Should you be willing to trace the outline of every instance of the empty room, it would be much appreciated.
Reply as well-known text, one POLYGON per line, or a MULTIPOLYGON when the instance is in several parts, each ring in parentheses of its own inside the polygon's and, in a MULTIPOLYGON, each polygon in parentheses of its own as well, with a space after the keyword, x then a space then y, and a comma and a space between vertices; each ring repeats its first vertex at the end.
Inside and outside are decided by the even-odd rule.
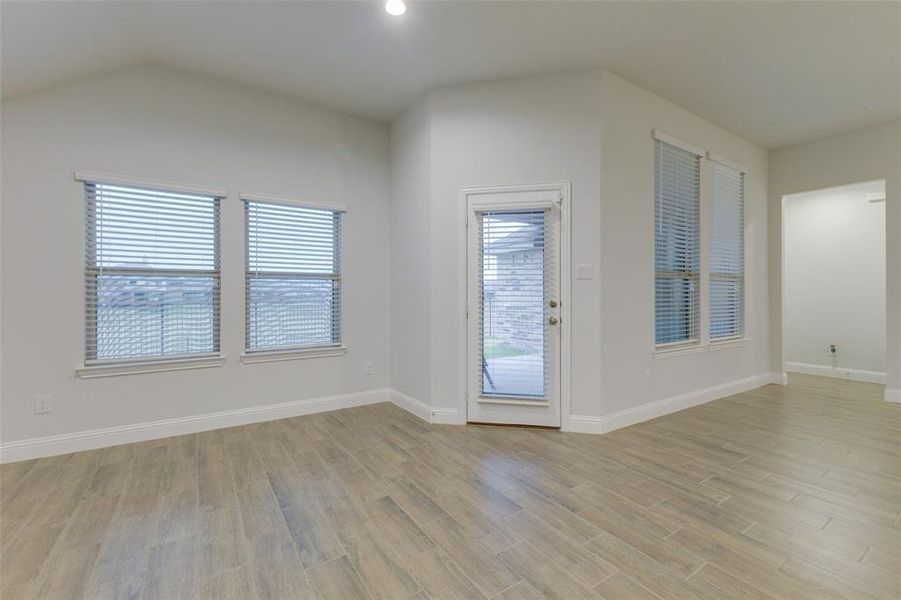
POLYGON ((178 0, 0 0, 0 599, 562 599, 897 599, 901 591, 901 2, 738 1, 178 0))

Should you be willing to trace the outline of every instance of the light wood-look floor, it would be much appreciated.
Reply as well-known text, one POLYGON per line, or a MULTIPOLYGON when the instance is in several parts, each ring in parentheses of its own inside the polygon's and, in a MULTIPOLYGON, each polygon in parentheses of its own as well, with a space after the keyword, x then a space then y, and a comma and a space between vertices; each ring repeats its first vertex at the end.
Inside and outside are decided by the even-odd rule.
POLYGON ((475 598, 792 598, 898 598, 901 594, 901 407, 880 400, 882 387, 795 375, 788 387, 768 386, 599 437, 528 429, 428 425, 392 405, 382 404, 2 466, 2 597, 7 598, 475 598))

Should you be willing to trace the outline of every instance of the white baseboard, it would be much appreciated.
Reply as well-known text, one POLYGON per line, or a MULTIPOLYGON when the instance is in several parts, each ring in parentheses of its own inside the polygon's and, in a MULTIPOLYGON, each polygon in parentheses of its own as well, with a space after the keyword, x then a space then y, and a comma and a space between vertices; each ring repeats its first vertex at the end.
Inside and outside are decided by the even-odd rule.
POLYGON ((4 443, 0 443, 0 463, 5 463, 143 441, 230 427, 382 402, 389 400, 390 389, 373 390, 220 412, 112 427, 4 443))
POLYGON ((394 404, 406 410, 426 422, 436 424, 460 424, 458 410, 449 408, 434 408, 428 405, 423 402, 401 392, 391 389, 389 395, 390 401, 394 404))
POLYGON ((766 373, 663 399, 601 417, 593 416, 570 415, 570 432, 600 434, 612 431, 715 400, 754 389, 769 384, 783 385, 783 373, 766 373))
POLYGON ((884 399, 889 402, 897 403, 901 403, 901 389, 896 389, 886 388, 884 395, 884 399))
POLYGON ((837 367, 833 367, 813 364, 792 362, 786 362, 785 367, 786 371, 804 374, 831 377, 863 382, 886 384, 886 374, 883 372, 837 367))

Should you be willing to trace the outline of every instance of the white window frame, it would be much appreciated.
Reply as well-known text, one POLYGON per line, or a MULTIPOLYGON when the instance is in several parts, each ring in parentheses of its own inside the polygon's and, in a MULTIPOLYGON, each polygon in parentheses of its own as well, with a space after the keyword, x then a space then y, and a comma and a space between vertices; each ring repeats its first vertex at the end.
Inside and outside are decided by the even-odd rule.
POLYGON ((706 344, 705 331, 703 324, 706 317, 705 310, 706 301, 704 276, 705 272, 705 254, 704 249, 705 239, 704 190, 705 186, 704 151, 696 147, 681 141, 657 130, 652 130, 655 154, 657 142, 661 142, 687 152, 696 156, 698 160, 698 208, 699 212, 698 231, 698 271, 696 275, 698 288, 698 322, 693 324, 698 336, 691 339, 661 343, 657 343, 657 327, 656 310, 657 302, 656 281, 659 275, 656 265, 657 223, 656 203, 657 185, 657 174, 655 169, 653 177, 654 200, 655 204, 654 215, 654 232, 653 241, 655 249, 654 256, 654 325, 652 337, 655 355, 671 355, 693 353, 703 349, 706 344))
MULTIPOLYGON (((700 282, 699 341, 656 344, 656 329, 652 329, 653 357, 657 359, 677 357, 719 350, 725 350, 744 347, 749 341, 748 334, 748 298, 751 285, 748 275, 748 257, 745 243, 743 251, 742 322, 742 335, 716 339, 710 338, 710 254, 709 249, 713 176, 713 162, 718 162, 741 172, 744 178, 746 191, 748 169, 740 164, 722 156, 685 142, 654 128, 651 133, 652 140, 664 142, 695 154, 699 157, 700 165, 699 193, 700 211, 700 282)), ((746 230, 747 196, 745 193, 743 208, 743 225, 746 230)), ((654 189, 656 189, 656 179, 654 179, 654 189)), ((651 305, 656 306, 656 299, 651 305)))
MULTIPOLYGON (((84 362, 75 369, 76 377, 83 379, 215 367, 222 366, 226 358, 221 349, 221 292, 217 297, 216 350, 210 353, 182 356, 143 357, 132 359, 111 359, 107 361, 87 361, 87 295, 83 312, 86 320, 84 324, 81 348, 84 362)), ((217 210, 221 221, 221 206, 227 196, 227 190, 223 188, 152 179, 98 171, 78 170, 74 172, 74 180, 80 184, 80 199, 84 202, 86 184, 97 184, 139 188, 169 192, 213 196, 218 200, 217 210)), ((221 245, 221 225, 217 230, 215 236, 217 259, 217 267, 214 273, 221 290, 221 256, 219 252, 221 245)), ((83 269, 87 269, 88 265, 84 264, 83 269)))
MULTIPOLYGON (((741 330, 738 334, 714 338, 710 336, 710 306, 709 297, 707 303, 708 309, 707 322, 708 346, 712 349, 723 349, 743 345, 747 340, 747 328, 748 306, 747 300, 748 278, 747 270, 748 262, 746 248, 745 226, 746 222, 746 190, 748 169, 741 165, 717 154, 709 151, 706 154, 706 161, 709 173, 708 210, 712 202, 713 172, 713 163, 718 163, 739 172, 742 178, 742 200, 741 215, 742 241, 741 245, 742 259, 741 286, 741 330)), ((706 273, 708 280, 706 284, 709 295, 711 277, 712 273, 709 267, 709 255, 706 273)), ((708 241, 705 251, 709 253, 709 239, 710 223, 708 215, 708 225, 707 229, 708 241)))
MULTIPOLYGON (((304 200, 287 196, 253 192, 242 192, 239 196, 242 205, 244 229, 244 303, 244 349, 241 355, 241 363, 248 364, 341 356, 348 352, 344 342, 343 321, 344 295, 339 295, 338 342, 334 344, 300 346, 272 349, 249 349, 250 337, 250 310, 249 283, 251 276, 249 265, 250 254, 247 207, 247 203, 252 202, 267 204, 278 204, 303 208, 330 211, 339 214, 341 219, 340 228, 344 227, 344 214, 348 211, 344 204, 304 200)), ((339 290, 343 287, 343 268, 339 261, 336 274, 339 290)), ((343 257, 343 237, 340 232, 336 241, 338 257, 343 257)))

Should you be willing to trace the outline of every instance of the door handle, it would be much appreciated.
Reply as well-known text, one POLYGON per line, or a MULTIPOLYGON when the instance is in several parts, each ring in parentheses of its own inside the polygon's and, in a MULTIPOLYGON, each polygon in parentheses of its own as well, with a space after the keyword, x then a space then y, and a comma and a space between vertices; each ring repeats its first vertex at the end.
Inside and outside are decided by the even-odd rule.
POLYGON ((557 325, 559 322, 558 318, 554 316, 550 316, 552 317, 549 317, 548 321, 550 325, 557 325))

